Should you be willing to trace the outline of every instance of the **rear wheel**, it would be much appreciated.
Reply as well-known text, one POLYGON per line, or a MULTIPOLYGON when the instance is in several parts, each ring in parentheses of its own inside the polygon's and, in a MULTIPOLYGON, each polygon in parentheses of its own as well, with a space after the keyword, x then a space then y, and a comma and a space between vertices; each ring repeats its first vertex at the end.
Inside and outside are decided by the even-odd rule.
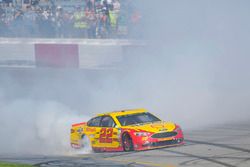
POLYGON ((92 149, 91 142, 88 136, 84 134, 82 134, 80 142, 81 149, 82 148, 86 151, 91 151, 92 149))
POLYGON ((86 144, 86 138, 85 134, 82 134, 80 140, 80 146, 83 148, 86 144))
POLYGON ((125 133, 122 138, 123 150, 126 151, 133 151, 134 150, 133 143, 132 139, 129 134, 125 133))

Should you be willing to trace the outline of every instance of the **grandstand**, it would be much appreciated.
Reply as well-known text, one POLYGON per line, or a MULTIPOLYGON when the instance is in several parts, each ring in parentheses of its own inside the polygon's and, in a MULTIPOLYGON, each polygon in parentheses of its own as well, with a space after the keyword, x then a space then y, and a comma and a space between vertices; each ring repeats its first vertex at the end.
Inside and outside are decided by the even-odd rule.
POLYGON ((0 0, 0 37, 20 37, 43 38, 89 38, 94 39, 113 38, 117 39, 124 38, 131 38, 136 25, 140 23, 141 16, 133 4, 134 2, 128 0, 124 1, 118 0, 0 0))

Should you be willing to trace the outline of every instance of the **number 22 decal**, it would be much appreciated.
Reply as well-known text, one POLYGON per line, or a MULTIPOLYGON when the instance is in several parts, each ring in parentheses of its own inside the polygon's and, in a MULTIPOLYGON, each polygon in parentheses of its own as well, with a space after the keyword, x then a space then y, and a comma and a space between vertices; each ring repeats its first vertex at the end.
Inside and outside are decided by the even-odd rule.
POLYGON ((102 128, 100 132, 100 136, 99 141, 101 143, 112 143, 112 141, 113 129, 111 128, 102 128))

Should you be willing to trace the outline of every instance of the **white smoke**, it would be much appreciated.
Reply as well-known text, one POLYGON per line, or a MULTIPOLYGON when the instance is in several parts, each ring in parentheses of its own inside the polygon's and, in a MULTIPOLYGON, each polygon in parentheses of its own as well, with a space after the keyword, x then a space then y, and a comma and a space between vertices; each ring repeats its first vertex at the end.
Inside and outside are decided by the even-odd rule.
POLYGON ((17 100, 3 104, 0 107, 1 112, 0 115, 0 131, 1 135, 0 144, 0 153, 31 154, 63 154, 72 153, 72 150, 70 146, 70 132, 71 124, 79 122, 87 121, 89 118, 83 115, 74 114, 78 112, 76 112, 64 105, 57 102, 49 101, 42 101, 38 102, 31 99, 27 99, 23 100, 17 100))
POLYGON ((215 3, 208 1, 197 1, 193 0, 184 2, 160 0, 156 2, 148 1, 141 2, 141 9, 145 10, 143 30, 152 43, 139 52, 128 50, 120 67, 119 71, 98 71, 48 70, 40 69, 30 70, 31 75, 27 75, 25 70, 16 72, 1 73, 0 81, 0 152, 31 153, 59 153, 67 152, 69 147, 69 130, 72 123, 86 121, 85 115, 91 116, 95 113, 99 113, 121 109, 146 108, 164 120, 171 121, 178 123, 185 129, 236 121, 249 120, 250 116, 250 91, 249 46, 250 38, 249 29, 250 25, 249 18, 249 1, 236 2, 223 0, 215 3))

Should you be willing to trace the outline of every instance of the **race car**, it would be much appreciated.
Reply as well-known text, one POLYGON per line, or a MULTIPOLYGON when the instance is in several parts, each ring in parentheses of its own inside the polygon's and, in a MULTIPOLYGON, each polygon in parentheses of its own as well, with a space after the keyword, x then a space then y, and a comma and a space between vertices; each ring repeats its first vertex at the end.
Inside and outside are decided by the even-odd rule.
POLYGON ((117 111, 106 113, 100 114, 86 122, 78 123, 72 125, 71 130, 71 146, 74 148, 81 148, 86 146, 82 141, 87 139, 89 141, 90 145, 95 152, 112 151, 123 151, 144 150, 157 148, 171 146, 175 146, 184 144, 184 138, 182 130, 179 125, 170 122, 166 122, 161 120, 152 114, 148 112, 144 109, 136 109, 132 110, 127 110, 117 111))

